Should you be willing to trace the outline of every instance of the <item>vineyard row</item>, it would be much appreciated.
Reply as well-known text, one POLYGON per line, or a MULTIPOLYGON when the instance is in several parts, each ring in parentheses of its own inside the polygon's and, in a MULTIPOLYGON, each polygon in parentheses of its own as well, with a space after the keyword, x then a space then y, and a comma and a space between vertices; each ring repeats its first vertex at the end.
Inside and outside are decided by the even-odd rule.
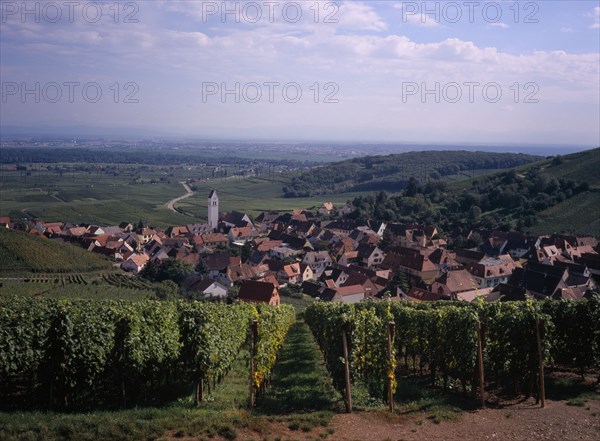
POLYGON ((486 385, 531 393, 534 381, 539 379, 539 362, 575 368, 583 375, 587 369, 600 368, 600 299, 595 297, 590 300, 575 302, 566 301, 473 303, 457 303, 437 302, 418 304, 391 302, 368 302, 352 305, 337 303, 315 303, 306 310, 305 317, 323 353, 335 387, 348 399, 347 386, 350 382, 359 381, 365 384, 372 396, 386 400, 395 390, 398 374, 429 376, 432 383, 474 392, 479 385, 478 372, 485 373, 486 385), (478 369, 479 340, 482 346, 480 357, 483 361, 483 369, 478 369), (395 329, 390 343, 389 328, 395 329), (348 356, 343 353, 345 339, 348 356))
POLYGON ((295 317, 294 308, 284 305, 277 308, 265 305, 255 306, 247 304, 228 305, 194 302, 50 300, 12 298, 0 300, 0 395, 3 401, 10 396, 25 396, 40 407, 55 406, 67 407, 83 403, 109 402, 127 405, 135 403, 139 397, 153 394, 162 387, 176 382, 201 383, 219 380, 226 374, 247 339, 251 321, 257 321, 257 331, 253 361, 255 367, 254 386, 260 388, 275 364, 277 353, 295 317))

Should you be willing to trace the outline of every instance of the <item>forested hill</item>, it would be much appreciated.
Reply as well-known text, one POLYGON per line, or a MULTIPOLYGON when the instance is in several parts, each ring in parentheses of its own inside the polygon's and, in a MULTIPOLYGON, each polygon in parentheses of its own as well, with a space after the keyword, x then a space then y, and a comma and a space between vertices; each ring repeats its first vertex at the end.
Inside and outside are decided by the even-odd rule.
POLYGON ((424 183, 412 178, 404 191, 391 195, 383 191, 377 193, 354 198, 353 204, 357 209, 349 216, 359 218, 371 218, 389 222, 434 224, 448 232, 458 225, 471 228, 502 229, 516 229, 547 234, 558 232, 599 235, 600 222, 598 212, 600 195, 600 148, 568 155, 550 158, 509 170, 451 183, 440 180, 434 180, 424 183))
POLYGON ((510 168, 540 160, 542 157, 524 154, 458 151, 422 151, 382 156, 368 156, 334 163, 308 171, 295 178, 283 188, 285 197, 307 197, 322 194, 352 191, 397 191, 404 188, 412 177, 421 182, 458 176, 462 174, 470 176, 510 168))

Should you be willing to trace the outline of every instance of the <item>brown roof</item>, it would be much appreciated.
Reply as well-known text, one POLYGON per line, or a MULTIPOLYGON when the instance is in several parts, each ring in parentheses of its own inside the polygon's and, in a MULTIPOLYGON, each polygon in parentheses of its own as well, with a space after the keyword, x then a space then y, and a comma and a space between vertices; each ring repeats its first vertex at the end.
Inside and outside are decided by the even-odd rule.
POLYGON ((446 272, 442 276, 438 278, 437 282, 441 284, 446 286, 452 293, 457 293, 474 290, 478 288, 478 283, 468 271, 463 269, 461 270, 455 270, 446 272))
POLYGON ((422 301, 430 301, 445 300, 449 300, 450 298, 442 294, 435 293, 419 288, 413 287, 410 291, 406 296, 411 298, 411 300, 422 301))
POLYGON ((276 289, 273 283, 255 281, 246 281, 241 285, 238 296, 240 300, 269 303, 271 299, 276 292, 276 289))
POLYGON ((362 285, 351 285, 347 286, 344 286, 340 287, 336 290, 338 295, 342 296, 360 294, 364 294, 365 290, 362 285))

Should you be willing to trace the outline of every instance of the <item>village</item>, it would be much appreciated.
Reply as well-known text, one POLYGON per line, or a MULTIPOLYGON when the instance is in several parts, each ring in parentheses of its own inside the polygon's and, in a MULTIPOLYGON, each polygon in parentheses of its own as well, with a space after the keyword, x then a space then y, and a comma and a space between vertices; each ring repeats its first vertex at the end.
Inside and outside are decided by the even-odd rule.
POLYGON ((501 301, 550 298, 580 300, 589 296, 596 287, 594 277, 600 275, 600 247, 597 238, 561 235, 531 236, 516 232, 494 231, 466 231, 459 227, 442 237, 434 225, 405 225, 343 218, 354 210, 350 204, 337 208, 326 202, 314 212, 299 209, 288 213, 264 212, 252 219, 247 214, 235 211, 225 213, 219 212, 219 195, 213 189, 208 196, 208 222, 175 226, 164 229, 124 222, 117 226, 103 226, 36 220, 29 222, 0 218, 0 227, 25 230, 32 234, 75 244, 107 257, 124 271, 137 275, 148 265, 156 265, 173 258, 195 268, 179 285, 182 293, 194 293, 194 298, 227 301, 233 297, 243 301, 278 305, 282 294, 306 294, 319 300, 353 303, 368 299, 387 299, 416 302, 446 300, 465 301, 501 301), (478 240, 460 248, 459 238, 478 240))

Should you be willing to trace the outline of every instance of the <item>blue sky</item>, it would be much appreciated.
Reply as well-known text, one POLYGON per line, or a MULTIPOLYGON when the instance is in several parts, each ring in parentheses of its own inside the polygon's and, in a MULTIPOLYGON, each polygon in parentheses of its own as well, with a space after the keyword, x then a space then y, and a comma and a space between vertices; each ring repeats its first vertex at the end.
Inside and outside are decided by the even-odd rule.
POLYGON ((245 2, 202 1, 74 2, 0 1, 0 71, 2 83, 1 127, 85 127, 108 135, 111 129, 129 130, 133 133, 214 138, 383 142, 600 145, 600 1, 459 1, 453 2, 353 1, 245 2))

